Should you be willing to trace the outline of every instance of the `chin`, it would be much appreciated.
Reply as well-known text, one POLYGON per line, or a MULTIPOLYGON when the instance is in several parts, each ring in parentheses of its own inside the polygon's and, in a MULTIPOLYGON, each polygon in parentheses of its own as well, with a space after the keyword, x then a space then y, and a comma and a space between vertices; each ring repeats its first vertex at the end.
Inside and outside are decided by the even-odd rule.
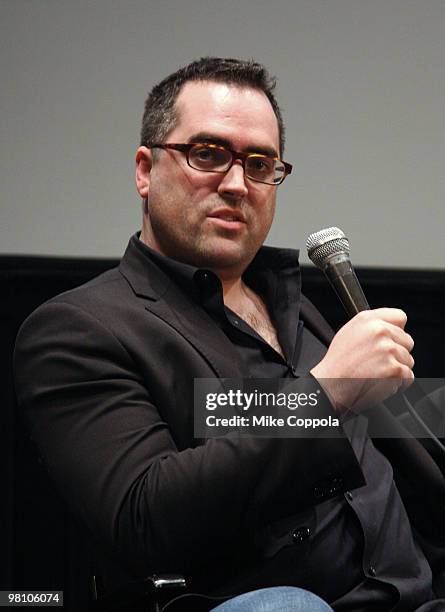
POLYGON ((218 248, 216 244, 213 249, 200 252, 198 256, 199 264, 200 267, 207 267, 216 270, 239 270, 241 274, 249 264, 256 253, 256 250, 254 251, 243 248, 218 248))

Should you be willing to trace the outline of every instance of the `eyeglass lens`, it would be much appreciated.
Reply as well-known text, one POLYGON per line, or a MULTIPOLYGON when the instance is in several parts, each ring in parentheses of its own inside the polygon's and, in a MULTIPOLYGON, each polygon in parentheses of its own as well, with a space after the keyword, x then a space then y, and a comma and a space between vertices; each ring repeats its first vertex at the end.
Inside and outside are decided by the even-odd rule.
MULTIPOLYGON (((232 162, 232 153, 228 150, 219 146, 197 145, 189 151, 189 162, 192 167, 199 170, 213 172, 225 172, 230 166, 232 162)), ((271 184, 275 184, 281 181, 284 174, 285 169, 283 164, 280 160, 258 154, 252 154, 247 157, 245 163, 245 170, 246 176, 254 180, 271 184)))

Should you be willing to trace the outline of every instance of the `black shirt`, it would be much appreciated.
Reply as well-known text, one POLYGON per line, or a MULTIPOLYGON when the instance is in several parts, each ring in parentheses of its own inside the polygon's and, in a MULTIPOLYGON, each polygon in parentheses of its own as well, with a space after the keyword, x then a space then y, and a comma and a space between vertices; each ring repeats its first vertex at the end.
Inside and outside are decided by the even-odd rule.
MULTIPOLYGON (((257 565, 246 569, 254 574, 256 583, 271 586, 270 575, 279 576, 278 584, 296 585, 313 591, 330 603, 336 611, 392 610, 403 611, 445 609, 445 602, 422 604, 433 601, 432 578, 428 562, 414 539, 405 508, 394 483, 391 465, 375 447, 367 435, 367 419, 360 415, 343 425, 363 472, 368 485, 319 504, 295 516, 287 517, 269 525, 256 536, 257 565)), ((323 357, 327 349, 300 320, 301 281, 297 251, 262 247, 243 276, 243 281, 263 298, 276 329, 284 358, 235 313, 224 305, 221 281, 214 273, 169 259, 150 249, 139 240, 139 248, 185 292, 195 300, 198 307, 204 308, 230 340, 239 353, 246 372, 253 378, 271 378, 296 377, 307 374, 323 357)))

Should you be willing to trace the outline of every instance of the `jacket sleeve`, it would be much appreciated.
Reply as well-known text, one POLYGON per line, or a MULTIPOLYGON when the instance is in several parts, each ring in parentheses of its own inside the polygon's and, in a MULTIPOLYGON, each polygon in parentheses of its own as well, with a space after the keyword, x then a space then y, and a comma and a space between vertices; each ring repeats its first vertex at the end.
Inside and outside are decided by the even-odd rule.
POLYGON ((72 510, 105 545, 142 577, 151 572, 176 571, 191 572, 196 564, 210 563, 237 547, 248 545, 258 524, 297 512, 346 490, 364 485, 363 476, 349 443, 341 433, 338 438, 296 439, 241 439, 235 434, 209 440, 199 446, 178 451, 167 422, 161 417, 132 355, 111 330, 105 327, 95 315, 76 305, 56 299, 39 308, 23 325, 17 339, 14 362, 17 397, 32 436, 38 447, 48 471, 72 510))

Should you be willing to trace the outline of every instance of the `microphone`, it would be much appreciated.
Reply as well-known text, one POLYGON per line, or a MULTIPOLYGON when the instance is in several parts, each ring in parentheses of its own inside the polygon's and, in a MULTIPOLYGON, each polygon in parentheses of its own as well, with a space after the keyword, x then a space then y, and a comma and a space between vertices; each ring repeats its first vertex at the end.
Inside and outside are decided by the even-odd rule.
POLYGON ((331 285, 334 289, 349 317, 352 317, 361 311, 370 309, 369 305, 354 271, 349 255, 349 242, 342 230, 336 227, 331 227, 313 233, 308 237, 306 245, 309 257, 314 264, 323 271, 331 285))
MULTIPOLYGON (((325 273, 328 280, 335 291, 348 315, 351 318, 363 310, 369 310, 370 308, 353 268, 349 255, 349 242, 342 230, 336 227, 330 227, 309 235, 306 244, 308 255, 312 262, 325 273)), ((404 394, 400 394, 404 401, 409 413, 417 424, 444 456, 445 447, 437 437, 420 417, 404 394)))

